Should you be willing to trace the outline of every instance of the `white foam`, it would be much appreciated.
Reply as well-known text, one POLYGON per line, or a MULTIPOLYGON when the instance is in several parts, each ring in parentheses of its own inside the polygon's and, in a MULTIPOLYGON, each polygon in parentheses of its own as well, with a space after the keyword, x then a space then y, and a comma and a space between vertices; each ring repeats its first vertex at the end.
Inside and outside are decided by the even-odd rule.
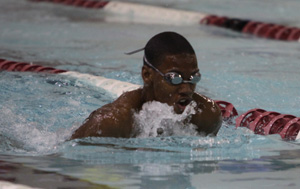
POLYGON ((148 102, 143 105, 142 110, 134 115, 135 122, 134 125, 139 137, 143 138, 147 137, 168 136, 193 136, 197 135, 196 129, 195 125, 188 122, 188 121, 195 112, 195 102, 190 103, 182 114, 175 114, 173 107, 166 104, 155 101, 151 102, 148 102), (159 135, 158 129, 164 132, 159 135))

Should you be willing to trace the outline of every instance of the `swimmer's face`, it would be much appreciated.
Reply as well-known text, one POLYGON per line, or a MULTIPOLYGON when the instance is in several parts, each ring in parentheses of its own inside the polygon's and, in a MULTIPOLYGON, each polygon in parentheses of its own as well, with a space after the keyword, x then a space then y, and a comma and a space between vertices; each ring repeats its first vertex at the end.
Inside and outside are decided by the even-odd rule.
MULTIPOLYGON (((176 85, 174 85, 168 82, 157 72, 153 72, 153 90, 154 100, 162 102, 174 107, 174 111, 177 113, 182 113, 186 107, 192 100, 193 95, 195 90, 196 84, 188 83, 183 83, 176 85)), ((167 55, 162 59, 163 63, 156 68, 164 74, 170 72, 175 72, 181 75, 184 80, 189 80, 191 77, 199 72, 196 56, 191 54, 179 54, 175 55, 167 55)))

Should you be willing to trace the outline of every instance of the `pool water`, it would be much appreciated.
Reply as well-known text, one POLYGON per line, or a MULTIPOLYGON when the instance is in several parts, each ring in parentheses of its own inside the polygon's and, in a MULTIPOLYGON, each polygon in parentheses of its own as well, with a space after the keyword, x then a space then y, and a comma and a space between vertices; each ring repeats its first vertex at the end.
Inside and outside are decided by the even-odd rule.
MULTIPOLYGON (((0 162, 13 163, 22 171, 9 173, 14 178, 13 182, 41 188, 56 188, 71 178, 77 181, 68 183, 68 187, 101 188, 292 188, 299 188, 300 154, 299 141, 282 141, 279 135, 264 136, 256 135, 244 128, 235 128, 234 123, 224 122, 217 137, 202 137, 191 134, 189 130, 174 130, 172 136, 149 137, 151 130, 144 130, 145 135, 129 139, 103 138, 91 138, 68 140, 72 133, 92 111, 114 100, 110 93, 92 85, 85 85, 84 81, 63 75, 54 75, 42 73, 23 73, 0 71, 0 162), (44 172, 51 173, 58 182, 47 182, 43 176, 44 172), (36 182, 28 181, 27 176, 37 178, 36 182), (26 170, 34 170, 34 174, 26 174, 26 170)), ((199 25, 182 27, 158 24, 144 24, 121 21, 108 22, 106 18, 110 16, 99 10, 91 10, 48 3, 35 3, 24 0, 0 0, 1 11, 0 16, 0 58, 17 61, 32 62, 36 64, 96 75, 142 85, 140 74, 142 59, 141 53, 128 56, 123 53, 143 47, 152 36, 163 31, 175 31, 181 33, 190 41, 196 52, 202 79, 195 90, 214 99, 231 102, 241 114, 252 108, 260 108, 300 116, 299 75, 299 42, 286 42, 263 39, 218 28, 199 25)), ((171 0, 165 1, 133 1, 134 2, 221 15, 258 20, 300 27, 300 3, 295 0, 246 0, 242 1, 232 0, 171 0)), ((167 117, 173 121, 180 118, 168 112, 168 108, 160 104, 149 105, 153 111, 166 111, 161 117, 147 117, 138 114, 140 122, 146 125, 151 121, 167 117)), ((4 166, 0 166, 0 180, 7 179, 4 173, 4 166)))

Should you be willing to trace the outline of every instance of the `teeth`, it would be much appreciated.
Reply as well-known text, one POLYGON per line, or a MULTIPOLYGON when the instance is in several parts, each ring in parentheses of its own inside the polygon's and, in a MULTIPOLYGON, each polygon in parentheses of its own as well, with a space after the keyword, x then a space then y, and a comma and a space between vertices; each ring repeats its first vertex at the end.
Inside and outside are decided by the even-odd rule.
POLYGON ((178 101, 179 104, 183 106, 187 106, 188 105, 190 101, 187 99, 182 99, 178 101))

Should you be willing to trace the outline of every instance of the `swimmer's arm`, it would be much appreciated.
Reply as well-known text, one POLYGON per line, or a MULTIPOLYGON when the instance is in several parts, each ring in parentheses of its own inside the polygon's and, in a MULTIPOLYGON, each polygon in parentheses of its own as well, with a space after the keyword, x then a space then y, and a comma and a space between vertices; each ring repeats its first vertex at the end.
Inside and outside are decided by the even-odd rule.
POLYGON ((194 96, 194 99, 197 103, 197 111, 195 115, 193 115, 191 122, 197 126, 197 129, 200 134, 202 134, 216 136, 222 124, 222 117, 220 109, 216 103, 212 100, 206 97, 196 93, 194 96))

